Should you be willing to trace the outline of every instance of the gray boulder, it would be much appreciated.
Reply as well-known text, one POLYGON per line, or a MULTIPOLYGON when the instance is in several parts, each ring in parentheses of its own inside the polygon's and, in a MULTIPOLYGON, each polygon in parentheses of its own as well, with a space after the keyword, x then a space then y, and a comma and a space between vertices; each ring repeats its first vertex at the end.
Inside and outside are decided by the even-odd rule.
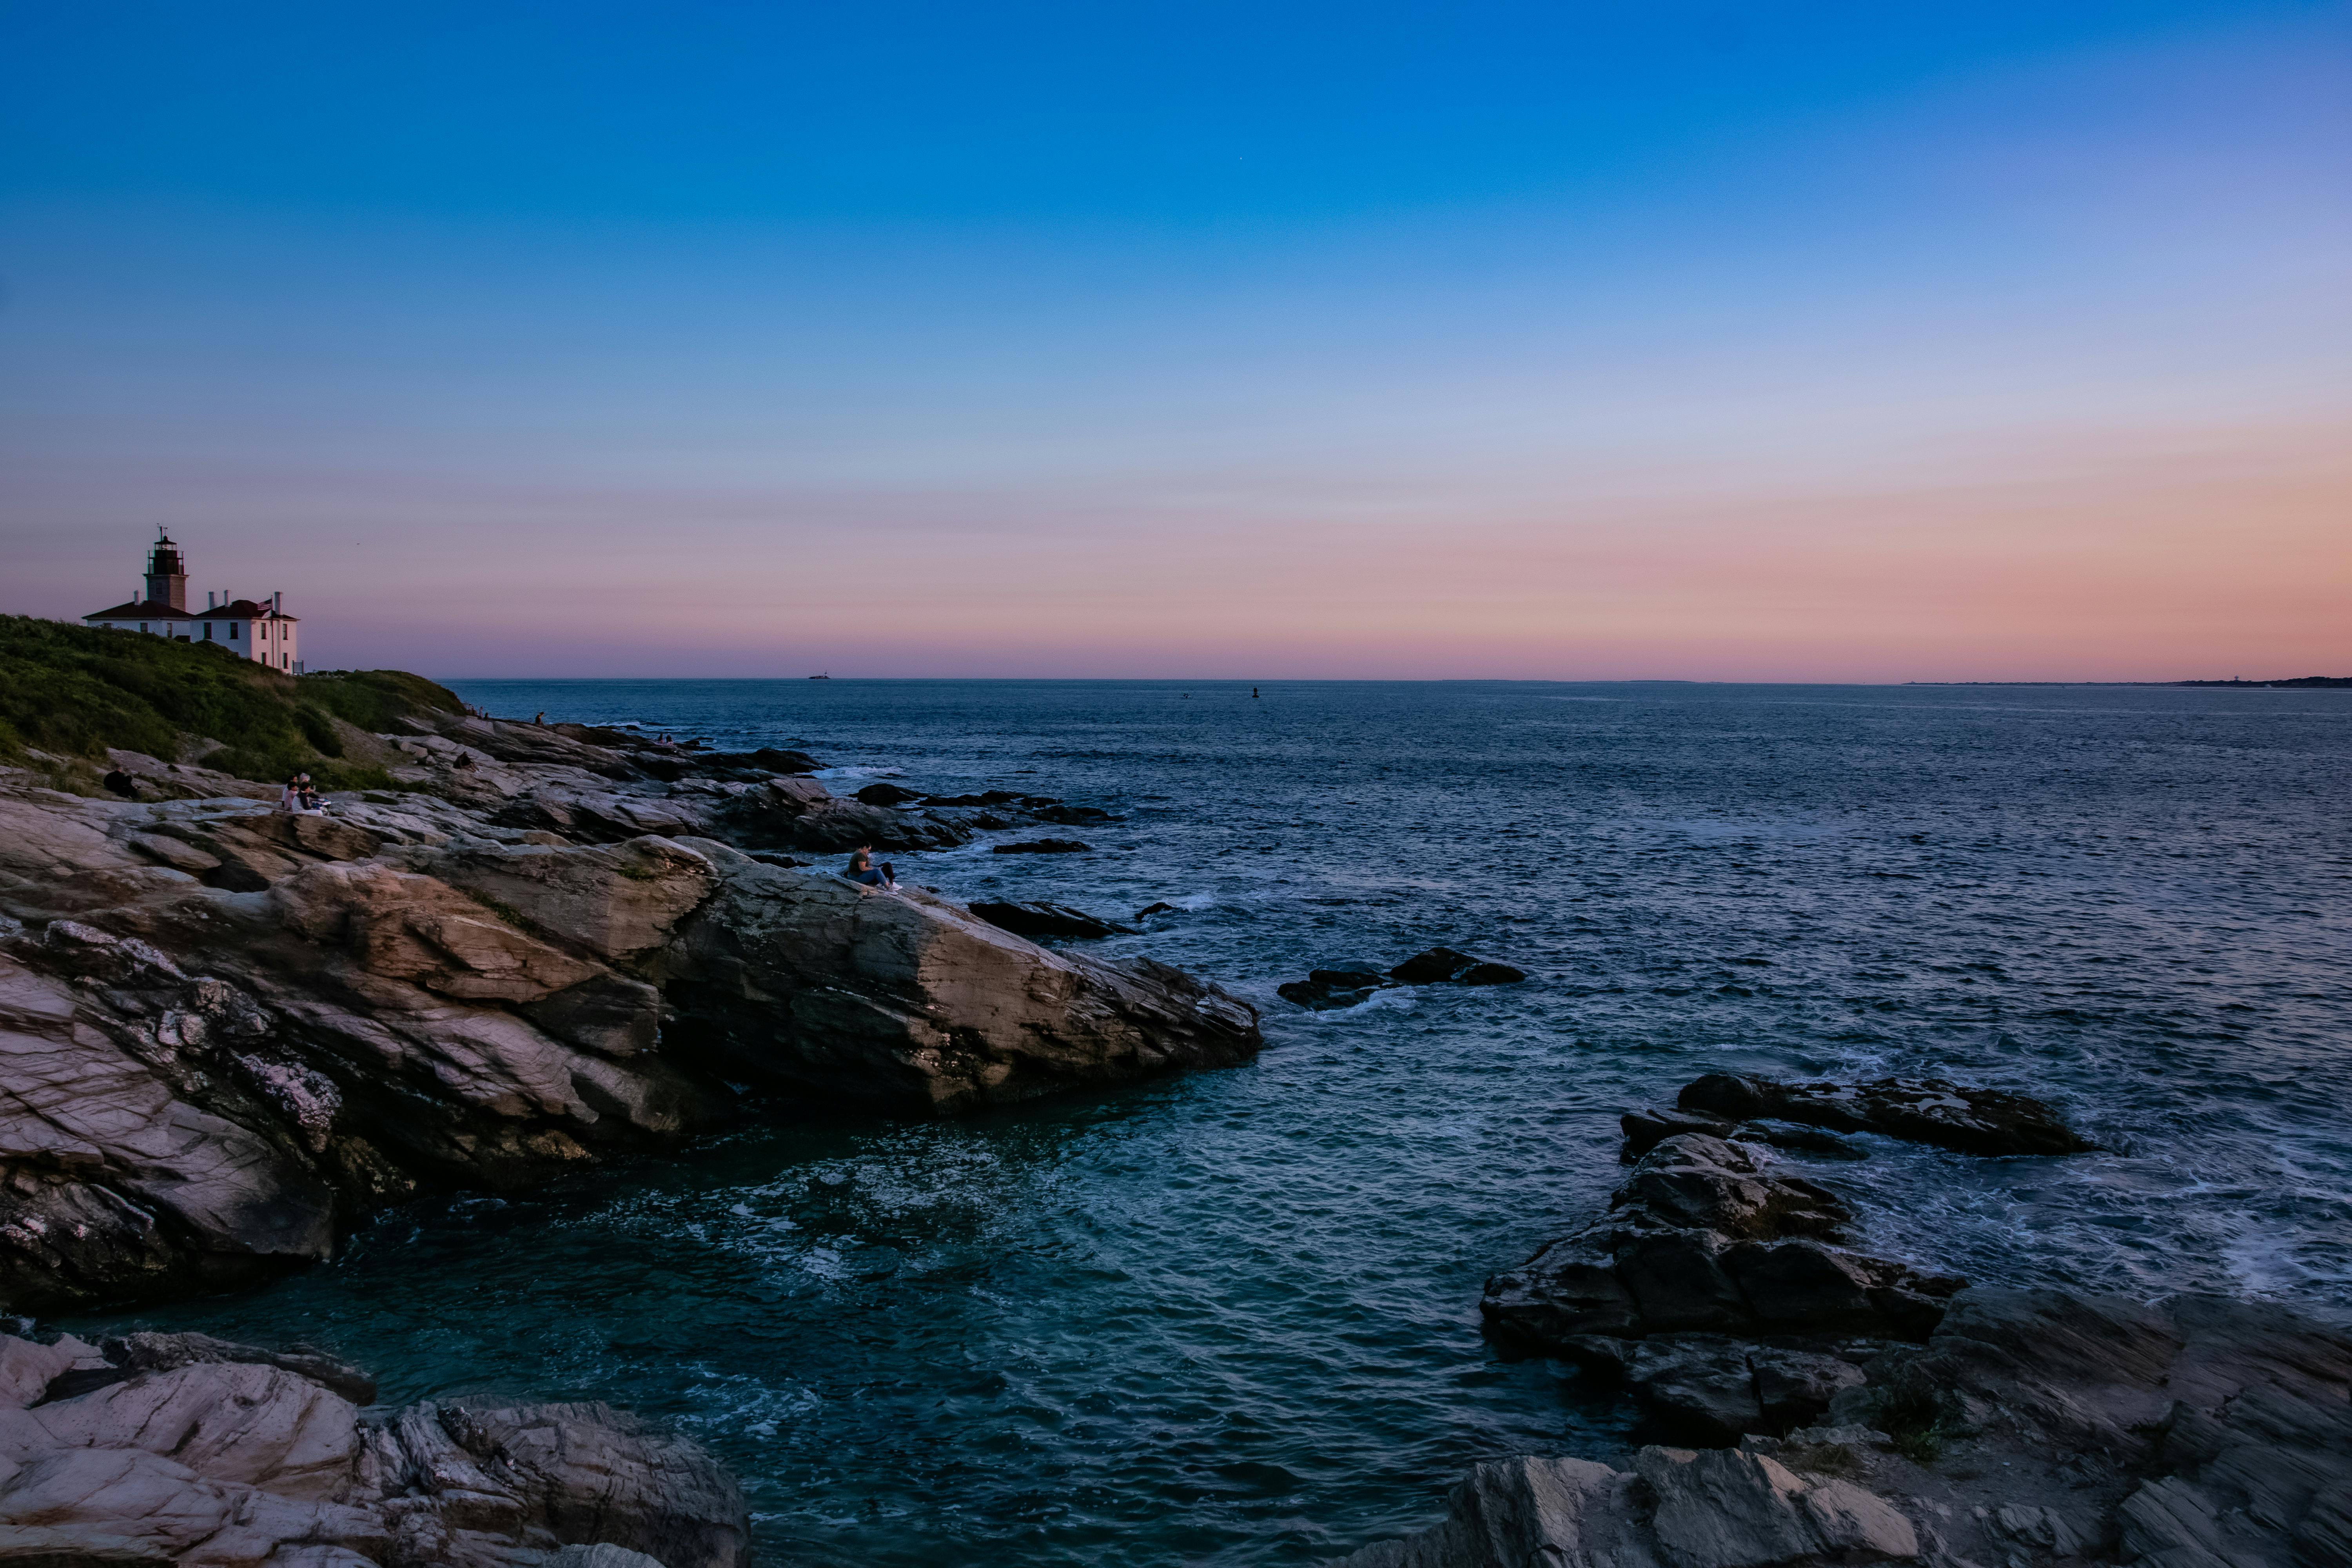
POLYGON ((1178 1068, 1236 1065, 1262 1046, 1254 1009, 1227 993, 1145 958, 1118 963, 1043 949, 918 889, 887 891, 861 887, 829 872, 768 866, 716 843, 691 843, 721 870, 719 892, 682 927, 663 959, 680 1048, 727 1069, 806 1090, 932 1113, 957 1112, 1074 1088, 1108 1085, 1178 1068))
MULTIPOLYGON (((142 1335, 138 1354, 116 1365, 71 1338, 48 1345, 0 1335, 0 1563, 336 1564, 352 1568, 501 1568, 557 1559, 573 1544, 604 1552, 585 1561, 626 1563, 632 1552, 672 1568, 730 1568, 748 1560, 748 1514, 737 1485, 698 1448, 600 1405, 545 1405, 500 1410, 425 1404, 372 1418, 327 1384, 293 1369, 316 1355, 272 1352, 194 1336, 142 1335), (77 1392, 71 1380, 109 1372, 112 1379, 77 1392)), ((365 1376, 333 1363, 342 1379, 365 1376)))
POLYGON ((1483 1465, 1454 1490, 1446 1521, 1423 1535, 1370 1546, 1335 1563, 1349 1568, 1777 1568, 1902 1560, 1920 1554, 1919 1536, 1911 1521, 1886 1500, 1841 1479, 1798 1474, 1763 1455, 1652 1447, 1636 1453, 1631 1471, 1574 1458, 1517 1458, 1483 1465))

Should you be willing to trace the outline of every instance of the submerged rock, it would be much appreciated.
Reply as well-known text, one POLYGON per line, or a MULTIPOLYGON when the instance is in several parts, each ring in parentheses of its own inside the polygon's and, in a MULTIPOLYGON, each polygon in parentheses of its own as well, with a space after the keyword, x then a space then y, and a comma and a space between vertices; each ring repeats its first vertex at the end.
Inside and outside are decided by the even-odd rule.
POLYGON ((1080 841, 1051 838, 1041 838, 1030 841, 999 844, 992 847, 992 853, 1003 855, 1022 854, 1061 854, 1091 852, 1092 847, 1080 841))
POLYGON ((1517 983, 1526 978, 1525 973, 1507 965, 1486 963, 1444 947, 1432 949, 1384 971, 1372 960, 1356 960, 1312 971, 1306 980, 1285 983, 1276 988, 1278 995, 1311 1010, 1336 1010, 1356 1006, 1370 999, 1375 991, 1385 987, 1451 984, 1476 985, 1517 983))
POLYGON ((1425 951, 1391 968, 1387 973, 1395 983, 1412 986, 1448 983, 1475 985, 1519 983, 1527 978, 1525 973, 1510 965, 1482 961, 1441 945, 1425 951))
POLYGON ((701 1449, 600 1405, 551 1405, 500 1409, 428 1402, 381 1415, 363 1414, 350 1395, 373 1390, 365 1374, 314 1352, 274 1352, 194 1335, 143 1334, 98 1349, 67 1336, 49 1345, 0 1334, 0 1561, 78 1565, 98 1563, 317 1564, 319 1568, 517 1568, 583 1545, 642 1553, 667 1568, 731 1568, 749 1561, 749 1515, 739 1486, 701 1449))
POLYGON ((1714 1073, 1695 1081, 1679 1092, 1678 1108, 1738 1122, 1769 1119, 1848 1132, 1867 1131, 1979 1155, 2061 1155, 2094 1151, 2098 1146, 2076 1133, 2045 1103, 2011 1091, 1961 1086, 1934 1078, 1891 1078, 1851 1086, 1822 1082, 1797 1084, 1714 1073))

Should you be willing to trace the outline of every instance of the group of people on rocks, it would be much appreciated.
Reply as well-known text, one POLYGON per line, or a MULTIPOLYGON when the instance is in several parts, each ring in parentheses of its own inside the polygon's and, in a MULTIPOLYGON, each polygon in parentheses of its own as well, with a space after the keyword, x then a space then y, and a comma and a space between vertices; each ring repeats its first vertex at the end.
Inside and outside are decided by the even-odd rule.
POLYGON ((280 809, 295 813, 316 813, 324 810, 321 794, 314 786, 308 773, 297 773, 289 777, 281 794, 280 809))

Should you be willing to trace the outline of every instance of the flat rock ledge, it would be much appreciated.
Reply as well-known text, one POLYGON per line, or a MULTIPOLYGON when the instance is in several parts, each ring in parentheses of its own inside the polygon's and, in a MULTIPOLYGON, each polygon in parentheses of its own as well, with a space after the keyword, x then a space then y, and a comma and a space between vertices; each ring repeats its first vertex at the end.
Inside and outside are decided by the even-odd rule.
POLYGON ((1521 1457, 1481 1466, 1453 1491, 1446 1521, 1421 1535, 1370 1545, 1336 1563, 1353 1568, 1793 1568, 1887 1562, 1949 1568, 2340 1568, 2352 1562, 2352 1337, 2274 1306, 2184 1294, 2151 1306, 2119 1297, 1973 1288, 1955 1297, 1927 1345, 1888 1351, 1832 1400, 1825 1423, 1725 1448, 1643 1447, 1624 1468, 1578 1458, 1521 1457))
POLYGON ((48 1343, 0 1334, 0 1563, 59 1568, 173 1563, 232 1568, 748 1568, 749 1517, 740 1487, 701 1449, 601 1405, 547 1405, 502 1408, 426 1402, 394 1410, 362 1409, 352 1395, 373 1391, 365 1373, 312 1352, 272 1352, 194 1335, 140 1334, 94 1346, 68 1336, 48 1343))

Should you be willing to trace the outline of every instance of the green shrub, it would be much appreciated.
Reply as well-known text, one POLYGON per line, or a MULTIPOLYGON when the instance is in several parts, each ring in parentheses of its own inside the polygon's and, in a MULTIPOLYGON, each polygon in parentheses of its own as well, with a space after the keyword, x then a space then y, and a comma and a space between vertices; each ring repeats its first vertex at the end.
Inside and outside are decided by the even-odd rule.
POLYGON ((0 755, 20 761, 28 749, 97 760, 110 747, 176 760, 185 739, 202 737, 223 742, 204 764, 248 779, 275 780, 302 770, 335 787, 394 787, 382 768, 335 765, 343 750, 330 715, 373 731, 388 730, 402 714, 464 710, 456 695, 419 677, 398 671, 341 672, 293 678, 236 656, 216 644, 176 642, 150 635, 81 626, 23 616, 0 616, 0 755))

